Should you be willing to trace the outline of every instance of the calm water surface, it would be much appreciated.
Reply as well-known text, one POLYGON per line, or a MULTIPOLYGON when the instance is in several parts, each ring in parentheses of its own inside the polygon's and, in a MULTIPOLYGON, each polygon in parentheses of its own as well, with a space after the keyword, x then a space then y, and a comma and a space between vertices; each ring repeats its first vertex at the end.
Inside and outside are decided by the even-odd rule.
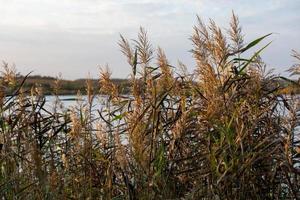
MULTIPOLYGON (((83 95, 79 97, 75 95, 60 95, 59 97, 58 95, 59 102, 62 106, 63 109, 68 109, 72 107, 77 107, 77 106, 86 104, 88 99, 87 95, 83 95)), ((98 95, 94 97, 93 104, 93 108, 103 108, 105 105, 107 100, 107 96, 102 95, 98 95)), ((57 97, 52 95, 47 95, 46 98, 46 107, 49 109, 53 109, 53 107, 55 104, 57 100, 57 97)))

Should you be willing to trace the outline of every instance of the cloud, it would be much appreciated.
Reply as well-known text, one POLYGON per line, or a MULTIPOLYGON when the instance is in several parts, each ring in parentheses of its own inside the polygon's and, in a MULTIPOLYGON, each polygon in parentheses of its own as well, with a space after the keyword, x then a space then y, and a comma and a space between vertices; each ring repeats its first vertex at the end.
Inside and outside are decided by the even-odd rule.
POLYGON ((141 23, 151 20, 151 18, 160 18, 165 21, 164 17, 170 17, 170 21, 174 15, 187 13, 193 9, 193 14, 202 1, 181 0, 164 1, 156 0, 138 0, 140 1, 132 0, 87 0, 46 0, 42 1, 34 0, 19 1, 15 0, 7 1, 2 0, 0 10, 0 25, 4 25, 24 27, 38 29, 52 29, 57 28, 67 30, 91 30, 91 28, 100 32, 107 32, 118 31, 130 27, 135 27, 141 23))
POLYGON ((30 71, 33 67, 38 73, 55 75, 60 71, 70 78, 80 78, 89 71, 97 69, 97 64, 110 63, 116 77, 125 77, 130 68, 120 67, 126 65, 126 59, 122 58, 117 45, 120 33, 130 38, 135 37, 140 25, 145 27, 154 43, 154 46, 158 44, 164 47, 169 58, 174 64, 180 59, 192 68, 194 64, 191 57, 187 52, 191 47, 191 43, 188 38, 192 32, 192 27, 196 21, 196 13, 204 19, 212 18, 223 27, 227 27, 232 9, 238 14, 246 34, 246 38, 248 41, 270 32, 280 33, 274 36, 274 48, 269 48, 266 52, 265 59, 272 65, 280 64, 286 66, 291 65, 291 59, 288 54, 292 48, 299 49, 300 44, 299 39, 300 32, 298 12, 300 8, 300 2, 296 0, 267 0, 263 1, 257 0, 250 1, 246 0, 157 0, 25 0, 0 0, 0 59, 15 62, 21 71, 30 71), (283 55, 279 51, 288 53, 283 55))

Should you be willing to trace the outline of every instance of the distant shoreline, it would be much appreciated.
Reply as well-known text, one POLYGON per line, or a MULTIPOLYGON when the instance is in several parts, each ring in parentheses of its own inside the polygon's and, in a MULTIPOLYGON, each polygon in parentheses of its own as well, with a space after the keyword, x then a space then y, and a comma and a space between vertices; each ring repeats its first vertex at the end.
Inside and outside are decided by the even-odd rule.
MULTIPOLYGON (((89 80, 92 85, 93 89, 95 93, 99 93, 100 85, 99 86, 99 81, 96 79, 79 79, 73 80, 59 79, 59 80, 53 77, 49 76, 32 75, 34 76, 30 76, 26 77, 26 80, 23 86, 24 91, 30 91, 32 87, 33 88, 41 88, 43 94, 46 95, 55 95, 53 94, 62 95, 77 95, 79 91, 81 95, 85 95, 86 93, 86 88, 87 80, 89 80)), ((111 80, 117 87, 118 87, 120 92, 124 94, 129 93, 129 81, 126 79, 121 79, 115 78, 111 80)), ((26 76, 20 75, 17 78, 16 88, 17 87, 21 84, 25 77, 26 76)), ((13 91, 8 91, 6 92, 10 93, 13 91)))
MULTIPOLYGON (((43 95, 57 95, 62 96, 73 95, 77 95, 79 92, 82 96, 87 94, 86 89, 87 81, 89 81, 92 86, 94 94, 99 94, 100 84, 98 79, 83 79, 85 78, 72 80, 63 79, 59 79, 49 76, 32 75, 27 77, 23 85, 23 91, 30 92, 32 88, 38 88, 41 90, 43 95)), ((118 88, 119 94, 130 94, 130 83, 128 79, 112 78, 111 80, 118 88)), ((294 87, 294 85, 287 81, 280 79, 281 80, 276 80, 279 84, 282 89, 282 94, 288 94, 292 93, 296 94, 300 94, 300 91, 298 87, 294 87)), ((14 88, 10 88, 5 91, 6 95, 12 95, 16 89, 21 85, 25 78, 26 77, 22 75, 17 75, 17 81, 14 88)))

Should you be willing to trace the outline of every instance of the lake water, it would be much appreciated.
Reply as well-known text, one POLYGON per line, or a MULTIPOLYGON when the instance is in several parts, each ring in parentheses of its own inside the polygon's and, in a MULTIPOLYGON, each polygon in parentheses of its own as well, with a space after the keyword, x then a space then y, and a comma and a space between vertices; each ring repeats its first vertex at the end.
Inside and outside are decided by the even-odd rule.
MULTIPOLYGON (((88 98, 87 95, 83 95, 79 97, 74 95, 61 95, 56 97, 56 96, 51 95, 47 95, 45 96, 46 100, 46 108, 51 110, 57 99, 58 98, 61 105, 62 105, 62 109, 67 109, 75 106, 75 107, 81 104, 85 104, 88 102, 88 98)), ((104 107, 107 101, 107 96, 103 95, 97 95, 94 97, 93 104, 93 108, 98 109, 100 109, 104 107)))

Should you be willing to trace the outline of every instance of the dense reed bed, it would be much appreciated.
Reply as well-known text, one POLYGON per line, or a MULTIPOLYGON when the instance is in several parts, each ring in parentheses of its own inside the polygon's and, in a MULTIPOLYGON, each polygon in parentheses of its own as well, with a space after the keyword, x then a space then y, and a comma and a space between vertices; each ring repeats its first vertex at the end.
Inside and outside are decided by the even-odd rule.
MULTIPOLYGON (((154 49, 149 41, 145 30, 141 28, 136 40, 129 41, 121 35, 119 45, 132 69, 130 77, 130 95, 123 95, 120 90, 110 79, 111 74, 108 69, 103 69, 100 73, 99 83, 100 91, 96 91, 90 81, 86 82, 87 102, 81 102, 69 109, 62 109, 58 98, 51 110, 45 108, 45 98, 42 91, 38 86, 29 91, 22 90, 23 82, 17 84, 14 70, 5 65, 1 78, 0 119, 0 199, 295 199, 300 198, 299 142, 297 138, 297 128, 299 121, 297 114, 298 108, 297 96, 283 95, 278 76, 266 72, 266 67, 259 55, 268 45, 262 45, 269 35, 264 36, 247 44, 244 40, 237 17, 233 14, 228 31, 221 30, 212 19, 207 25, 199 17, 191 38, 194 48, 190 51, 196 62, 196 70, 190 75, 185 65, 179 62, 178 67, 171 66, 162 48, 154 49), (107 94, 106 107, 99 109, 94 103, 98 101, 97 94, 107 94), (254 55, 245 59, 244 54, 250 51, 254 55), (253 47, 260 47, 256 52, 251 51, 253 47), (14 93, 10 96, 6 95, 8 90, 14 93)), ((59 93, 59 79, 57 81, 54 95, 59 93)), ((299 67, 295 65, 290 71, 297 74, 299 67)), ((300 61, 299 55, 295 53, 295 57, 300 61)), ((298 83, 293 82, 296 88, 298 83)))

